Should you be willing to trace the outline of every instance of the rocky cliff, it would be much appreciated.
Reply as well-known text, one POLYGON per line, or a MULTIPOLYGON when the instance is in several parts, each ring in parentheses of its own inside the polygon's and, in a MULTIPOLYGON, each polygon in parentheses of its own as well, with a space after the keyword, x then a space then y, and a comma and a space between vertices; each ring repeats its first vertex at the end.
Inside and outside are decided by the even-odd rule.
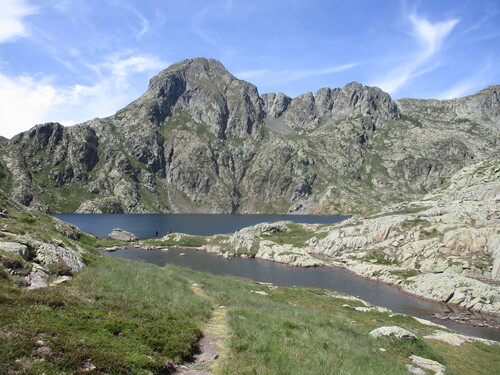
POLYGON ((490 159, 498 154, 499 114, 499 86, 492 86, 471 97, 445 101, 406 99, 395 101, 380 89, 353 83, 337 89, 325 88, 293 98, 280 93, 259 95, 256 87, 231 75, 218 61, 199 58, 176 63, 152 78, 144 95, 109 118, 92 120, 72 127, 64 127, 56 123, 39 125, 9 140, 0 140, 0 184, 17 202, 34 207, 48 207, 55 212, 101 213, 140 212, 340 213, 344 214, 373 212, 388 204, 418 197, 446 183, 457 170, 476 162, 490 159))

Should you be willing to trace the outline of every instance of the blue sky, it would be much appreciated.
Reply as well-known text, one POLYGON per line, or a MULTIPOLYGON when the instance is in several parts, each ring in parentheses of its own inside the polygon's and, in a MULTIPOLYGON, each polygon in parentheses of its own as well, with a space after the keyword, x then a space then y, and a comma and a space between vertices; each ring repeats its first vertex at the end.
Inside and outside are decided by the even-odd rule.
POLYGON ((141 95, 147 89, 148 79, 175 62, 186 58, 203 57, 218 59, 235 76, 255 84, 261 93, 282 92, 292 97, 324 87, 341 87, 352 81, 380 87, 396 99, 404 97, 444 99, 470 95, 489 85, 500 83, 500 2, 496 0, 422 0, 418 1, 400 0, 177 0, 0 0, 0 135, 8 138, 39 123, 57 121, 68 125, 111 115, 141 95))

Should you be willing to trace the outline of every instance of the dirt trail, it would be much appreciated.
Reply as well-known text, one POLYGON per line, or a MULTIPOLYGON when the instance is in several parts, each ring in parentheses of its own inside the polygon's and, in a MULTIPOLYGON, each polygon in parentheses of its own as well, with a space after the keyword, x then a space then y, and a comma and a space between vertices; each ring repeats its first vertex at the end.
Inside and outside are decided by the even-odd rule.
MULTIPOLYGON (((196 354, 191 362, 187 362, 177 366, 175 374, 180 375, 211 375, 215 371, 223 353, 223 345, 224 341, 227 337, 227 309, 223 306, 216 305, 213 309, 213 314, 211 319, 202 329, 203 336, 199 343, 200 347, 200 352, 196 354)), ((201 285, 195 284, 191 284, 191 290, 197 295, 212 300, 203 290, 201 285)))

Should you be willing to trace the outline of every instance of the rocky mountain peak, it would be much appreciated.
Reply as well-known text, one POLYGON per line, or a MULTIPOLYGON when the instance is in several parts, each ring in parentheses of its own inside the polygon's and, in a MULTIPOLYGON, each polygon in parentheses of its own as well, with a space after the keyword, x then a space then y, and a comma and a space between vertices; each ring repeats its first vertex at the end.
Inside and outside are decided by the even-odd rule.
POLYGON ((322 123, 334 121, 341 119, 360 115, 364 117, 370 116, 378 124, 379 119, 390 120, 399 120, 401 116, 398 107, 388 94, 376 87, 364 86, 357 82, 351 82, 343 87, 334 89, 326 88, 321 88, 314 94, 310 92, 291 98, 282 93, 276 94, 272 93, 263 95, 264 107, 268 117, 281 118, 294 130, 312 130, 322 123))
POLYGON ((292 98, 282 93, 271 93, 260 96, 255 86, 232 75, 216 60, 197 58, 176 63, 152 78, 145 94, 113 116, 66 128, 56 123, 42 124, 7 141, 0 140, 0 185, 20 203, 41 208, 48 202, 56 210, 67 212, 293 212, 349 213, 374 210, 386 204, 424 194, 446 182, 459 169, 473 162, 497 158, 500 106, 499 86, 492 86, 472 96, 450 100, 428 100, 406 99, 395 101, 381 89, 352 82, 341 88, 324 88, 292 98))
POLYGON ((169 67, 150 80, 148 91, 139 101, 146 102, 150 110, 149 115, 150 120, 158 125, 180 114, 187 115, 193 122, 207 125, 210 132, 221 139, 230 138, 240 138, 248 136, 258 136, 258 129, 263 117, 262 101, 255 86, 244 81, 238 79, 229 73, 220 62, 212 59, 197 58, 182 61, 169 67))

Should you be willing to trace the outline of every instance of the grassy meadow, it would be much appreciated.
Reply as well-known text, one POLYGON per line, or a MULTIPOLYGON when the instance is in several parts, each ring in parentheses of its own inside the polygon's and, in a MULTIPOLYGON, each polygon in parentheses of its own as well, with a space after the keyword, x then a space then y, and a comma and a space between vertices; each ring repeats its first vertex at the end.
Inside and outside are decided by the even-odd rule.
POLYGON ((290 287, 276 287, 247 280, 201 273, 173 266, 160 267, 104 257, 94 253, 88 260, 88 266, 74 276, 71 281, 58 286, 31 291, 15 286, 7 275, 0 276, 0 374, 171 374, 176 365, 190 359, 197 352, 200 339, 218 311, 223 309, 225 313, 219 316, 224 338, 218 359, 210 367, 215 374, 409 374, 406 365, 412 362, 407 358, 413 354, 438 361, 447 367, 446 374, 492 374, 498 371, 499 347, 490 347, 480 343, 465 343, 459 347, 421 338, 434 330, 410 317, 375 311, 365 312, 356 311, 352 307, 364 305, 359 301, 340 298, 338 294, 327 290, 290 287), (418 340, 406 341, 384 338, 374 339, 367 334, 375 327, 396 325, 409 329, 418 336, 418 340))

